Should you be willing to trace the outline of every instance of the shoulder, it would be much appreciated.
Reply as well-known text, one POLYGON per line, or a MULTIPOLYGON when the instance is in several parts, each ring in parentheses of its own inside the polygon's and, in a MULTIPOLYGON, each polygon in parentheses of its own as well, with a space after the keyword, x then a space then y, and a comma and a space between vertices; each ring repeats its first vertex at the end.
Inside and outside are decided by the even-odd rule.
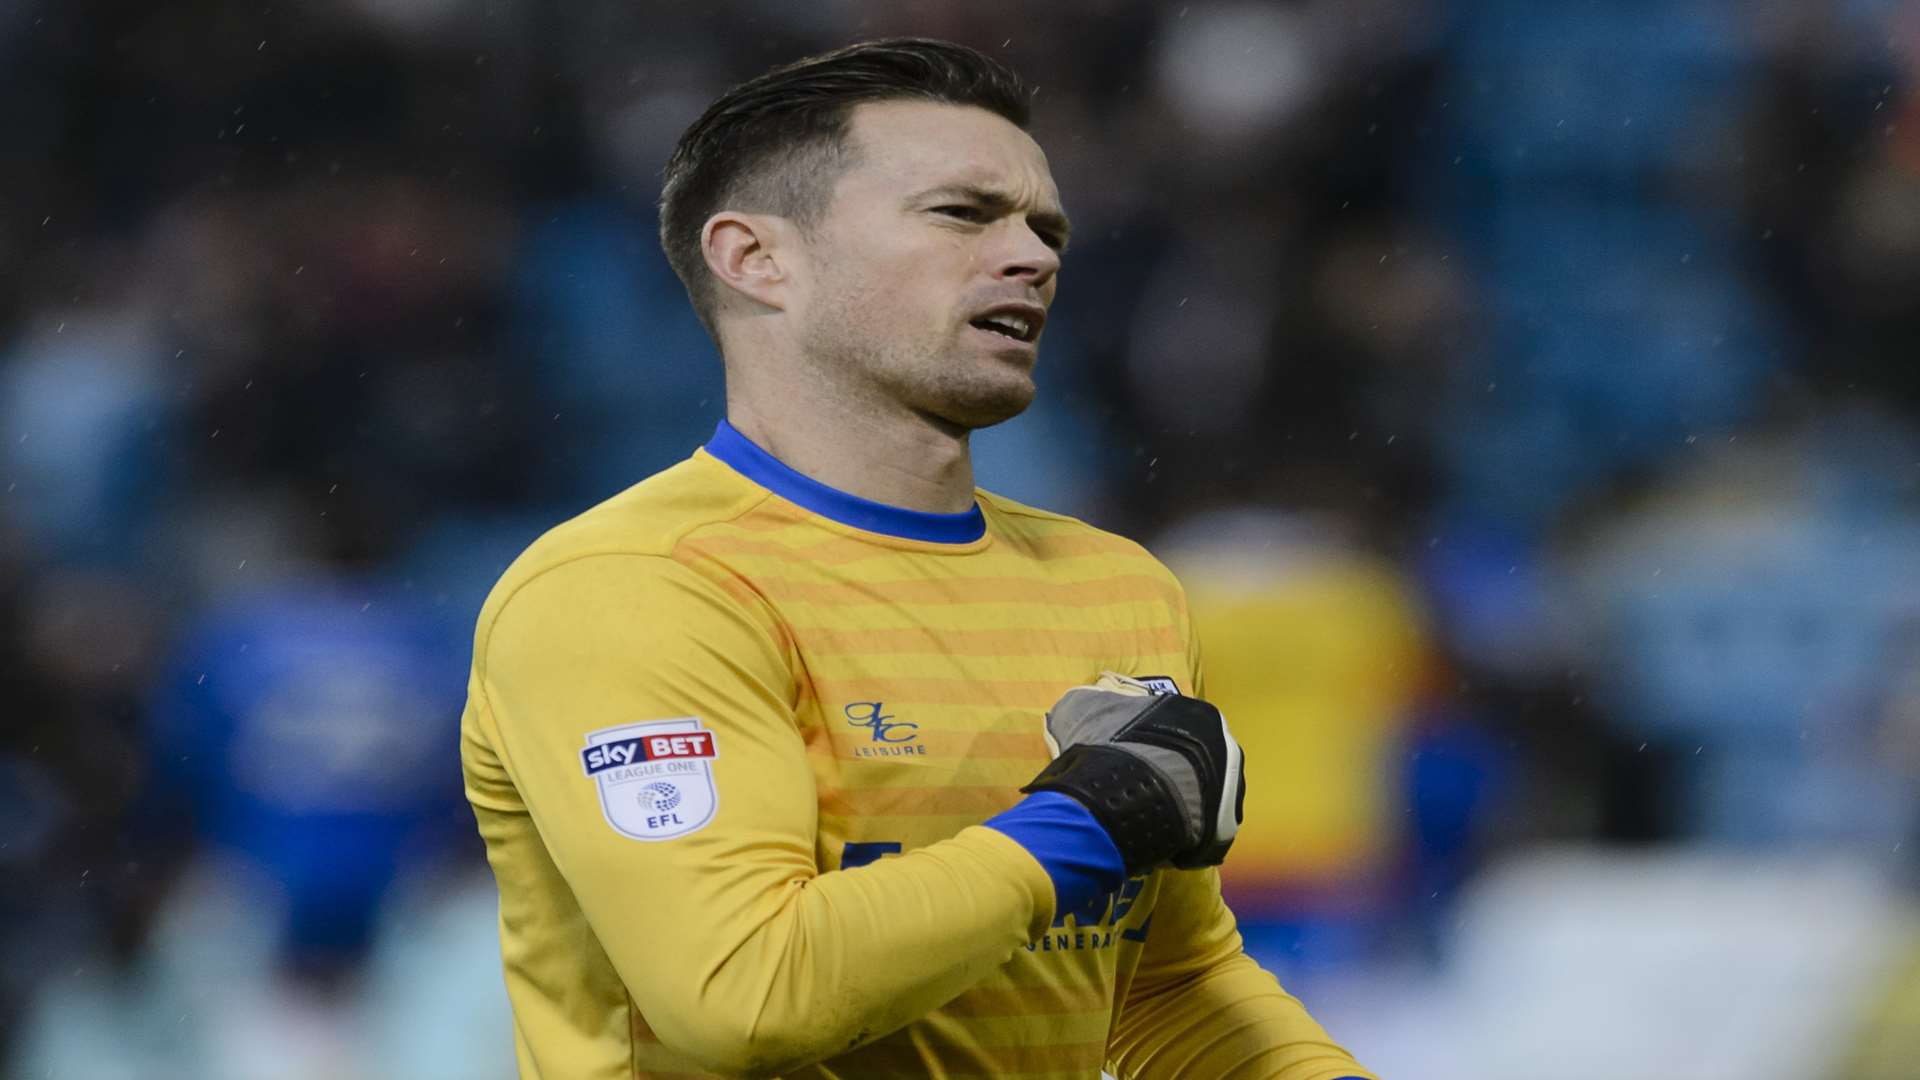
POLYGON ((767 499, 769 493, 705 454, 698 453, 554 527, 532 544, 507 572, 510 578, 517 571, 536 571, 550 564, 591 554, 612 553, 668 556, 685 537, 704 527, 723 523, 743 516, 767 499))
POLYGON ((1178 593, 1180 586, 1171 570, 1138 541, 1091 525, 1071 516, 1033 507, 991 492, 976 489, 976 493, 998 537, 1045 559, 1075 557, 1109 560, 1131 572, 1151 576, 1178 593))
POLYGON ((564 594, 576 601, 597 596, 634 598, 637 593, 677 598, 683 602, 710 599, 716 607, 729 607, 725 594, 679 556, 684 540, 705 528, 722 525, 748 514, 766 500, 768 493, 704 454, 696 454, 547 531, 513 561, 492 589, 481 611, 477 635, 482 641, 508 607, 525 607, 529 594, 564 594))

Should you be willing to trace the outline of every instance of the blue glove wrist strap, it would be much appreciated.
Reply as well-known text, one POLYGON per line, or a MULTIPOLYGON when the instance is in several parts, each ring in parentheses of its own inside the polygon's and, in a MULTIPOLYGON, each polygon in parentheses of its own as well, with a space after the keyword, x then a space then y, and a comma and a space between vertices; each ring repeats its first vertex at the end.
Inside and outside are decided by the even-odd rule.
POLYGON ((1039 791, 982 823, 1014 839, 1040 862, 1054 883, 1057 913, 1082 910, 1097 898, 1120 888, 1126 879, 1121 854, 1105 830, 1086 807, 1070 796, 1054 791, 1039 791))

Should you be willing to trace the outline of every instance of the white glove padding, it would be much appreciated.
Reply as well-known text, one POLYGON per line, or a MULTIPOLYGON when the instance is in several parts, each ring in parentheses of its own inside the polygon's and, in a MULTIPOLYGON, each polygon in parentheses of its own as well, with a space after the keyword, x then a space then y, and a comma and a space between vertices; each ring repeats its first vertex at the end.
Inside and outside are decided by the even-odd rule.
POLYGON ((1168 865, 1186 869, 1220 864, 1233 841, 1244 811, 1244 757, 1219 711, 1201 699, 1157 692, 1138 680, 1106 671, 1094 685, 1070 689, 1046 716, 1046 741, 1055 758, 1023 791, 1051 790, 1067 794, 1086 806, 1114 841, 1130 876, 1168 865))

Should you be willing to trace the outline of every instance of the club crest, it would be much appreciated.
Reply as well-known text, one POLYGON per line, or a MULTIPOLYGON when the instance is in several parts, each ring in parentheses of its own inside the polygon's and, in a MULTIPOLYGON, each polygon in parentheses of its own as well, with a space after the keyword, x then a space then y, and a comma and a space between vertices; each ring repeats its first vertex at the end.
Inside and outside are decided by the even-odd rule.
POLYGON ((662 841, 686 835, 710 823, 717 808, 717 794, 711 764, 717 753, 714 734, 703 727, 697 718, 689 717, 621 725, 588 733, 581 760, 586 776, 596 782, 604 816, 616 831, 638 841, 662 841))

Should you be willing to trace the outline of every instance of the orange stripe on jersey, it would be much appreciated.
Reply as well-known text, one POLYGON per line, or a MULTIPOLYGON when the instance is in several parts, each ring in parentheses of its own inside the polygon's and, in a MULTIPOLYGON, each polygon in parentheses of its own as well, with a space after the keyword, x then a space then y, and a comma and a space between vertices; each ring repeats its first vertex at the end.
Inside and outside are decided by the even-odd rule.
POLYGON ((995 786, 934 787, 894 786, 879 788, 820 789, 819 794, 820 814, 844 817, 883 816, 916 817, 939 815, 976 815, 982 819, 1007 809, 1022 798, 1017 786, 995 786))
POLYGON ((775 496, 770 496, 758 504, 749 512, 726 523, 729 527, 751 532, 767 533, 808 526, 813 518, 804 511, 775 496))
MULTIPOLYGON (((866 561, 898 558, 898 551, 876 545, 866 538, 827 533, 804 522, 781 520, 775 528, 767 528, 764 517, 746 529, 744 521, 713 528, 683 541, 681 547, 697 549, 713 557, 800 560, 826 565, 843 565, 866 561)), ((1121 538, 1065 531, 1054 535, 1030 537, 1020 543, 1018 552, 1009 552, 1006 557, 982 556, 1004 562, 1050 562, 1080 558, 1138 558, 1139 549, 1121 538)))
POLYGON ((770 600, 807 603, 846 608, 869 606, 992 604, 1087 608, 1118 606, 1130 603, 1164 603, 1169 597, 1160 579, 1144 574, 1120 574, 1076 582, 1064 582, 1012 577, 969 577, 933 580, 923 579, 856 582, 807 581, 769 576, 755 579, 761 593, 770 600))
POLYGON ((863 562, 895 562, 899 557, 899 552, 851 537, 821 533, 818 529, 795 530, 792 538, 805 542, 790 544, 763 538, 773 534, 761 532, 751 536, 731 536, 713 532, 683 541, 679 550, 697 552, 718 560, 735 559, 767 559, 785 562, 799 562, 827 566, 840 566, 863 562))
POLYGON ((1096 673, 1088 672, 1063 686, 1060 681, 970 680, 953 678, 873 677, 846 680, 815 677, 814 688, 821 701, 883 699, 890 708, 964 703, 969 707, 985 707, 1021 710, 1044 710, 1051 707, 1068 686, 1091 680, 1096 673))
POLYGON ((1118 537, 1088 533, 1076 527, 1049 534, 1026 537, 1020 542, 1024 552, 1044 562, 1091 556, 1130 558, 1139 558, 1141 551, 1135 544, 1118 537))
MULTIPOLYGON (((843 568, 871 562, 897 562, 904 554, 899 548, 876 544, 863 535, 829 531, 810 525, 793 525, 773 530, 761 529, 747 530, 731 525, 710 527, 680 541, 678 551, 696 553, 703 558, 750 567, 758 572, 788 564, 843 568)), ((972 554, 982 568, 996 564, 1004 568, 1024 568, 1033 565, 1034 560, 1013 554, 1002 556, 986 549, 972 554)))
POLYGON ((842 629, 808 625, 793 628, 810 652, 829 654, 928 654, 987 657, 1016 656, 1033 651, 1037 641, 1046 644, 1051 655, 1077 655, 1090 659, 1127 655, 1139 649, 1178 654, 1185 650, 1185 642, 1170 624, 1123 631, 1055 629, 934 630, 923 626, 876 629, 842 629))
MULTIPOLYGON (((748 609, 755 611, 769 610, 772 604, 749 580, 738 575, 723 563, 696 556, 676 557, 677 562, 698 574, 748 609)), ((787 623, 774 617, 759 624, 773 637, 778 647, 785 653, 791 655, 793 648, 793 642, 787 623)))

